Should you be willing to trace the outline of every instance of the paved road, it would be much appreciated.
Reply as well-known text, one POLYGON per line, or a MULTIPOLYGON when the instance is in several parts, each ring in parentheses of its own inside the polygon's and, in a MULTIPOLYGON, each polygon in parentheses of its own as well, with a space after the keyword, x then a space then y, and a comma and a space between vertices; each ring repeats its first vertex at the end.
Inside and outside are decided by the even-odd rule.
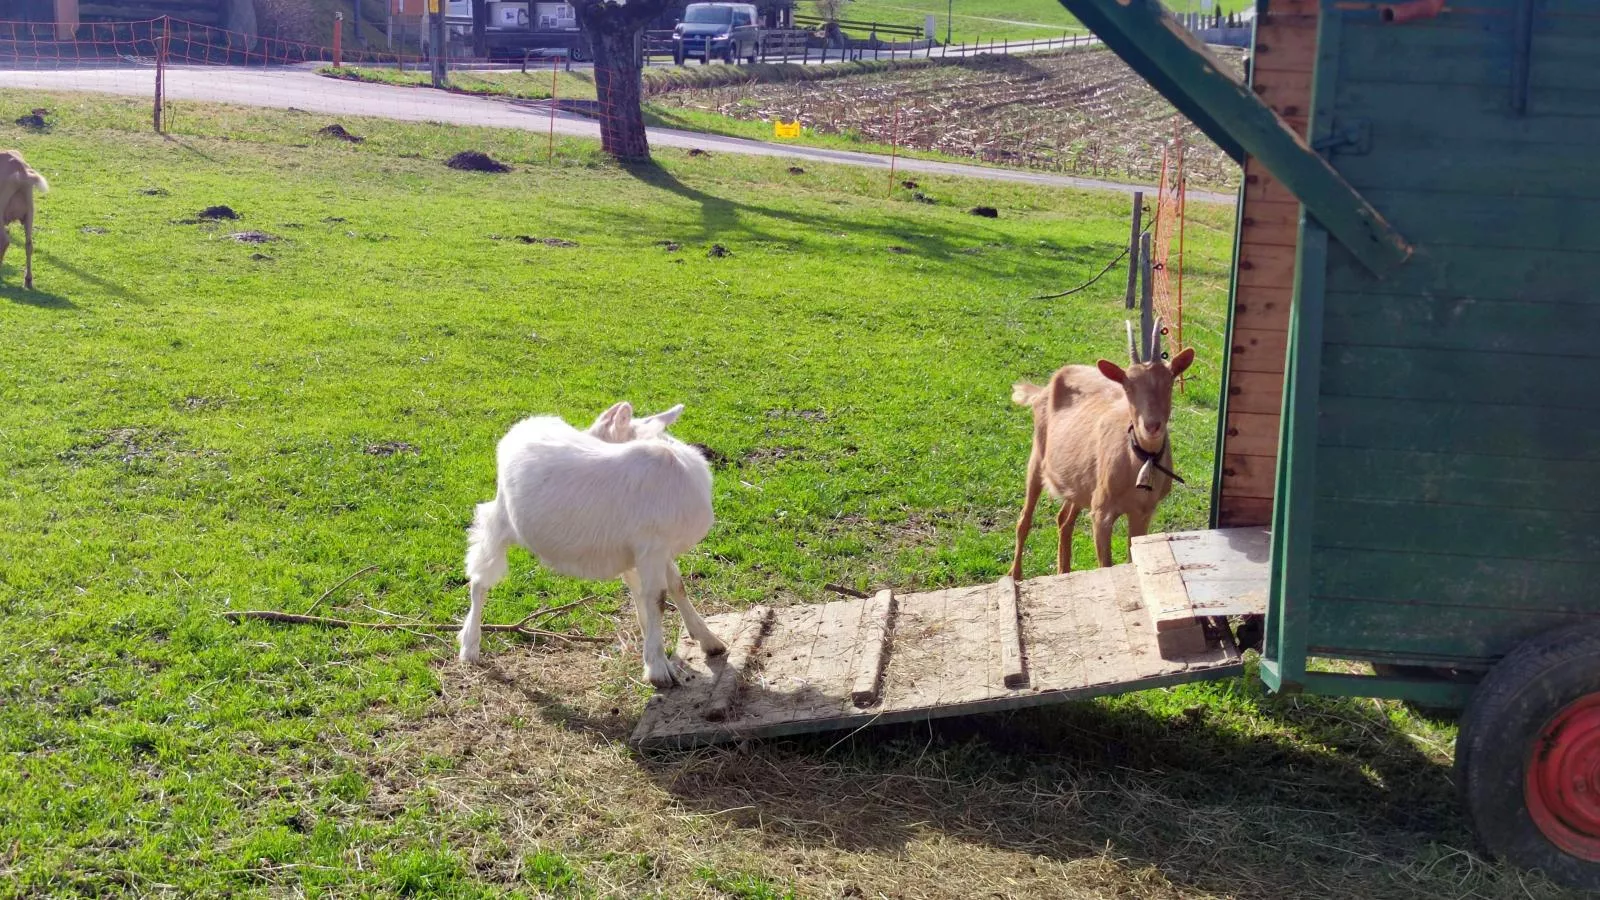
MULTIPOLYGON (((396 87, 325 78, 303 68, 260 70, 214 67, 172 67, 167 72, 166 95, 174 101, 192 100, 310 111, 332 115, 361 115, 399 120, 520 129, 599 139, 599 127, 592 119, 563 112, 552 114, 547 104, 475 97, 423 88, 396 87)), ((652 146, 684 148, 697 147, 714 151, 886 169, 891 161, 885 156, 725 137, 653 127, 648 134, 652 146)), ((0 70, 0 87, 153 96, 153 70, 139 65, 107 68, 50 70, 0 70)), ((1156 188, 1022 170, 902 158, 895 165, 905 171, 1058 187, 1127 192, 1156 188)), ((1193 190, 1188 198, 1197 202, 1234 203, 1234 196, 1193 190)))

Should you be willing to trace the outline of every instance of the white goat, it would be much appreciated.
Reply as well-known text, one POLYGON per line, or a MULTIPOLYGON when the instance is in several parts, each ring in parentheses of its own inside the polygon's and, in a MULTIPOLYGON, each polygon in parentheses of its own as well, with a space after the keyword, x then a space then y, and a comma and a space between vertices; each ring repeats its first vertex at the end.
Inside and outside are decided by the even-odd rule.
POLYGON ((465 563, 472 603, 460 634, 460 660, 474 663, 480 656, 481 624, 487 592, 506 575, 508 547, 522 546, 559 574, 592 579, 624 578, 629 588, 643 635, 644 676, 658 689, 677 683, 663 646, 661 619, 669 593, 681 614, 688 631, 708 656, 723 653, 726 645, 712 634, 689 600, 675 559, 697 545, 713 523, 710 468, 700 452, 666 434, 666 428, 680 416, 682 404, 655 416, 633 419, 631 405, 621 402, 606 411, 583 433, 553 416, 527 418, 513 426, 497 445, 497 492, 494 500, 477 505, 465 563))
POLYGON ((30 168, 17 151, 0 151, 0 264, 2 264, 10 242, 6 229, 13 222, 21 222, 24 230, 25 252, 24 282, 27 289, 34 288, 31 264, 34 246, 33 231, 35 213, 34 192, 45 193, 50 189, 45 178, 30 168))
POLYGON ((1071 365, 1059 369, 1043 387, 1020 381, 1014 385, 1013 401, 1033 408, 1034 432, 1027 474, 1025 506, 1018 523, 1011 577, 1020 581, 1026 540, 1041 491, 1045 487, 1060 501, 1057 572, 1071 571, 1071 534, 1080 511, 1090 508, 1098 564, 1112 566, 1111 535, 1116 520, 1126 514, 1130 538, 1146 534, 1156 506, 1170 492, 1174 475, 1169 433, 1173 381, 1194 362, 1193 348, 1182 349, 1168 364, 1160 359, 1160 319, 1155 320, 1149 360, 1141 361, 1135 348, 1131 323, 1127 328, 1131 366, 1126 370, 1102 358, 1095 366, 1071 365))

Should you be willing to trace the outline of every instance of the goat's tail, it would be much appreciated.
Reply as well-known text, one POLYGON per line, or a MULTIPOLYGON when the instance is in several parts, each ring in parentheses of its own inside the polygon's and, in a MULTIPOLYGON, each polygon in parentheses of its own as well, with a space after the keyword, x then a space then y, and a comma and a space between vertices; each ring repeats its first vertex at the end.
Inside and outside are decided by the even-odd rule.
POLYGON ((498 498, 477 505, 473 521, 468 531, 468 547, 465 563, 467 577, 471 581, 497 582, 504 575, 507 565, 506 552, 511 542, 510 522, 498 498))
POLYGON ((31 186, 33 190, 41 194, 49 192, 49 185, 44 176, 30 168, 27 173, 26 180, 31 186))
POLYGON ((1032 406, 1042 393, 1045 388, 1025 381, 1019 381, 1013 385, 1012 401, 1025 406, 1032 406))

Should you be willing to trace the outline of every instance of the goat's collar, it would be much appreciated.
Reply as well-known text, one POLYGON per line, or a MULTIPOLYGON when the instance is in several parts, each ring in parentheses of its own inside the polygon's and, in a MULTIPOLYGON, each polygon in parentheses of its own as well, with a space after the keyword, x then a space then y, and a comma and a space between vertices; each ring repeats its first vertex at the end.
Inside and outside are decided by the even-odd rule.
POLYGON ((1154 489, 1150 483, 1152 469, 1162 472, 1180 484, 1186 484, 1183 478, 1161 463, 1170 448, 1170 438, 1165 439, 1159 451, 1152 453, 1139 444, 1133 423, 1128 426, 1129 446, 1136 458, 1142 463, 1136 482, 1137 489, 1149 491, 1154 489))

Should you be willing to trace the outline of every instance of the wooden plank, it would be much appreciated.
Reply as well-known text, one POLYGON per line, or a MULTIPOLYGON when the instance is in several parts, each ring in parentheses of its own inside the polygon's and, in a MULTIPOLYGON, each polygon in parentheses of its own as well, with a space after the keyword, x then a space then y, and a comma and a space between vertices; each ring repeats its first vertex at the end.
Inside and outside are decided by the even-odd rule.
MULTIPOLYGON (((1229 371, 1236 375, 1241 373, 1263 375, 1267 378, 1253 380, 1247 377, 1243 381, 1269 393, 1263 402, 1270 402, 1274 396, 1281 399, 1282 374, 1285 370, 1287 339, 1286 331, 1239 327, 1236 322, 1230 347, 1229 371)), ((1254 412, 1277 412, 1279 404, 1273 401, 1269 408, 1240 410, 1254 412)), ((1229 386, 1232 393, 1239 379, 1230 378, 1229 386)), ((1230 409, 1239 408, 1230 399, 1230 409)), ((1244 393, 1244 385, 1240 384, 1240 394, 1244 393)))
POLYGON ((1293 248, 1273 246, 1241 246, 1237 263, 1238 283, 1242 285, 1293 288, 1295 274, 1295 252, 1293 248))
POLYGON ((1220 527, 1228 528, 1252 525, 1267 526, 1272 522, 1274 500, 1254 497, 1225 496, 1219 501, 1218 522, 1220 527))
POLYGON ((883 665, 892 631, 896 603, 892 590, 878 591, 873 598, 862 605, 861 624, 858 655, 854 668, 854 679, 851 695, 852 703, 863 708, 873 706, 879 699, 883 665))
POLYGON ((996 632, 1001 663, 1001 679, 1005 688, 1012 689, 1024 687, 1029 683, 1024 661, 1018 605, 1018 588, 1016 582, 1008 576, 1002 576, 996 585, 993 593, 995 600, 996 632))
POLYGON ((1283 410, 1283 372, 1233 372, 1227 379, 1227 409, 1231 413, 1262 413, 1273 415, 1283 410))
POLYGON ((1274 414, 1244 413, 1229 411, 1224 424, 1224 433, 1226 452, 1263 456, 1277 456, 1279 433, 1279 416, 1274 414))
POLYGON ((1570 379, 1575 368, 1586 368, 1585 361, 1600 358, 1600 347, 1592 347, 1578 357, 1498 353, 1475 349, 1431 349, 1380 347, 1325 343, 1321 379, 1322 396, 1439 401, 1466 404, 1526 405, 1534 408, 1590 412, 1600 410, 1600 392, 1589 390, 1562 390, 1557 387, 1570 379))
POLYGON ((1241 240, 1264 245, 1295 246, 1298 240, 1300 205, 1297 200, 1281 201, 1247 197, 1244 206, 1241 240))
MULTIPOLYGON (((776 611, 760 653, 761 664, 723 722, 709 722, 702 714, 716 685, 710 666, 687 637, 680 641, 680 654, 696 675, 677 688, 656 694, 632 736, 634 745, 646 748, 687 745, 919 720, 932 717, 998 711, 1234 674, 1240 671, 1237 659, 1213 647, 1182 659, 1165 660, 1156 652, 1153 629, 1127 629, 1120 604, 1132 603, 1141 619, 1136 573, 1129 565, 1034 579, 1017 585, 1016 602, 1028 686, 1006 689, 996 646, 995 584, 897 596, 893 648, 885 659, 878 703, 865 710, 849 701, 854 672, 840 682, 817 683, 812 676, 830 667, 814 665, 805 648, 818 643, 827 653, 838 645, 818 639, 832 615, 825 606, 797 606, 776 611)), ((712 616, 708 623, 722 634, 739 634, 740 616, 712 616)), ((861 604, 843 602, 860 618, 861 604)))
POLYGON ((1276 456, 1259 456, 1225 452, 1221 474, 1225 485, 1225 496, 1230 497, 1251 497, 1269 500, 1273 497, 1275 489, 1275 478, 1276 456))
POLYGON ((1292 303, 1292 288, 1248 285, 1238 285, 1235 294, 1234 329, 1250 329, 1260 331, 1287 332, 1288 313, 1292 303))
POLYGON ((1593 289, 1594 278, 1584 274, 1600 271, 1600 253, 1584 249, 1523 248, 1511 250, 1492 246, 1499 238, 1489 235, 1471 245, 1429 247, 1428 253, 1389 274, 1383 283, 1377 285, 1346 256, 1331 254, 1327 276, 1332 297, 1382 297, 1381 302, 1363 298, 1358 308, 1375 313, 1399 296, 1431 296, 1458 301, 1515 301, 1529 303, 1592 305, 1600 303, 1600 293, 1593 289))
POLYGON ((1600 200, 1521 196, 1516 197, 1400 190, 1369 191, 1369 197, 1397 221, 1405 223, 1420 237, 1425 235, 1431 249, 1438 246, 1494 246, 1508 249, 1553 250, 1593 252, 1600 237, 1600 200))
POLYGON ((1324 339, 1330 343, 1431 350, 1448 350, 1590 358, 1596 353, 1595 335, 1600 335, 1600 303, 1562 303, 1486 300, 1474 298, 1431 296, 1395 297, 1331 293, 1324 321, 1324 339))
POLYGON ((1572 488, 1593 478, 1593 464, 1581 461, 1541 461, 1536 465, 1520 465, 1501 457, 1459 453, 1443 449, 1426 451, 1325 447, 1318 450, 1317 495, 1354 499, 1401 500, 1485 508, 1528 508, 1573 512, 1600 513, 1600 493, 1572 488))
POLYGON ((1166 535, 1154 535, 1130 539, 1130 555, 1137 572, 1142 600, 1152 626, 1158 632, 1185 626, 1195 618, 1183 580, 1166 535))
POLYGON ((1284 183, 1269 172, 1246 172, 1244 195, 1247 203, 1257 202, 1276 203, 1299 203, 1299 201, 1284 183))
POLYGON ((822 616, 810 649, 806 655, 808 662, 802 677, 802 684, 809 689, 809 706, 813 715, 823 715, 835 711, 854 688, 854 661, 859 651, 860 624, 866 602, 858 600, 839 600, 821 606, 822 616))
POLYGON ((1252 70, 1259 72, 1286 71, 1302 73, 1311 71, 1315 59, 1317 44, 1316 21, 1309 17, 1298 18, 1284 17, 1263 21, 1262 32, 1257 34, 1252 59, 1252 70))
POLYGON ((1600 563, 1591 561, 1571 563, 1521 559, 1497 559, 1486 565, 1482 558, 1464 555, 1422 555, 1376 550, 1317 547, 1314 552, 1312 587, 1316 595, 1345 600, 1407 603, 1453 608, 1455 615, 1472 616, 1476 610, 1533 611, 1580 615, 1600 612, 1592 587, 1600 578, 1600 563))
MULTIPOLYGON (((1481 507, 1421 503, 1414 501, 1353 500, 1318 497, 1316 501, 1317 516, 1311 533, 1318 547, 1350 549, 1378 549, 1425 554, 1476 555, 1486 560, 1509 558, 1586 564, 1600 558, 1600 514, 1512 508, 1500 508, 1491 515, 1481 507)), ((1483 568, 1492 569, 1492 563, 1483 563, 1483 568)))
POLYGON ((1336 397, 1322 397, 1319 401, 1318 446, 1424 451, 1447 447, 1458 453, 1495 456, 1524 460, 1600 462, 1600 425, 1590 417, 1525 405, 1496 405, 1426 401, 1336 397))
POLYGON ((705 718, 714 722, 724 721, 728 718, 747 670, 751 670, 758 661, 757 652, 773 620, 773 608, 766 606, 759 606, 751 609, 742 617, 739 633, 725 655, 723 665, 716 671, 710 692, 710 699, 704 711, 705 718))
POLYGON ((1308 611, 1308 653, 1321 656, 1362 658, 1366 654, 1435 661, 1440 665, 1465 665, 1486 668, 1524 641, 1568 625, 1600 619, 1595 613, 1574 614, 1510 609, 1495 615, 1480 611, 1465 615, 1450 607, 1419 606, 1392 602, 1347 601, 1314 596, 1308 611))

